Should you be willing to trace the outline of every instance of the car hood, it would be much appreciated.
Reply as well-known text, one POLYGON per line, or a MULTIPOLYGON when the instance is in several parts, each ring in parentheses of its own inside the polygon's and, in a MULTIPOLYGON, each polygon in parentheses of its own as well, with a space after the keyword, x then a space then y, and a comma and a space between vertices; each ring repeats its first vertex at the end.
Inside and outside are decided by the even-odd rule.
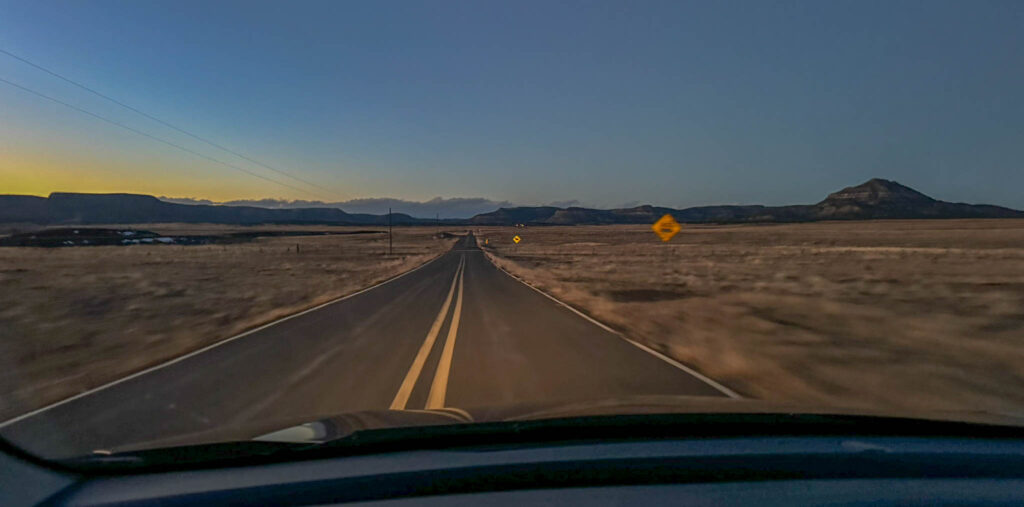
POLYGON ((989 413, 980 411, 882 412, 846 407, 815 407, 755 400, 685 396, 650 395, 563 402, 520 403, 468 408, 451 407, 417 410, 370 410, 321 415, 292 416, 227 427, 155 441, 137 443, 109 450, 113 452, 231 441, 248 440, 268 442, 321 443, 341 439, 362 431, 371 430, 482 423, 587 418, 597 416, 629 416, 667 414, 795 414, 896 417, 940 421, 950 421, 1017 426, 1024 426, 1024 414, 1013 415, 989 413))

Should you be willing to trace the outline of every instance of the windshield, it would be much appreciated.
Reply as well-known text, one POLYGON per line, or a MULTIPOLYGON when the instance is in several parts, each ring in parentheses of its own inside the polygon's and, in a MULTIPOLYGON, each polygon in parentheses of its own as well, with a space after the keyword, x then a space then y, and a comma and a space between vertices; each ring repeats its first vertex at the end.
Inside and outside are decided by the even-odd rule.
POLYGON ((482 2, 3 2, 0 25, 0 437, 35 456, 57 460, 217 442, 325 442, 366 430, 427 427, 647 414, 856 414, 1019 425, 1024 419, 1024 88, 1023 4, 1012 2, 482 2))

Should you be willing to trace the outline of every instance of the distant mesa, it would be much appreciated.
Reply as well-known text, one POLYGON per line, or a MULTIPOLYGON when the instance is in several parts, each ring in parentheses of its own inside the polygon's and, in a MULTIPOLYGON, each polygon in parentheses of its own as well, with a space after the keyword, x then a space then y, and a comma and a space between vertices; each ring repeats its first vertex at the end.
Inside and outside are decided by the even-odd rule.
MULTIPOLYGON (((607 210, 578 207, 505 207, 464 220, 447 219, 441 222, 451 225, 562 225, 651 224, 667 213, 683 223, 719 223, 802 222, 832 220, 947 218, 1024 218, 1024 212, 999 206, 956 203, 937 200, 896 182, 882 179, 872 179, 862 184, 845 188, 831 194, 817 204, 778 206, 746 205, 705 206, 677 209, 647 205, 607 210)), ((389 223, 387 215, 349 213, 337 208, 267 208, 252 206, 191 205, 166 202, 149 195, 54 193, 47 198, 19 195, 0 195, 0 223, 21 223, 45 225, 179 223, 209 223, 247 225, 264 224, 305 224, 379 226, 389 223)), ((434 225, 436 220, 395 213, 390 218, 395 225, 434 225)))
MULTIPOLYGON (((389 219, 388 215, 351 214, 335 208, 305 208, 275 209, 247 206, 190 205, 165 202, 152 196, 132 194, 104 194, 52 193, 48 198, 14 195, 0 195, 0 223, 28 223, 48 225, 172 223, 206 223, 248 225, 265 224, 386 225, 389 219)), ((405 214, 395 213, 390 216, 392 223, 400 225, 424 222, 405 214)))

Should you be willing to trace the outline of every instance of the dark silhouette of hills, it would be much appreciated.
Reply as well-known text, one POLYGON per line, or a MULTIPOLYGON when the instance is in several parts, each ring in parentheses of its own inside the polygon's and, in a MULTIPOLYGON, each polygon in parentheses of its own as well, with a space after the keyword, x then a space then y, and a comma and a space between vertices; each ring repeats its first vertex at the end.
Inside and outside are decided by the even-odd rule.
MULTIPOLYGON (((151 196, 132 194, 102 194, 52 193, 48 198, 16 195, 0 195, 0 222, 32 223, 49 225, 60 224, 113 224, 178 222, 190 223, 255 224, 271 223, 286 224, 385 225, 389 219, 386 215, 350 214, 335 208, 315 208, 275 209, 241 206, 190 205, 165 202, 151 196)), ((393 224, 406 224, 429 223, 404 214, 396 213, 391 216, 393 224)))
POLYGON ((681 222, 701 223, 792 222, 831 220, 938 218, 1024 218, 1024 212, 998 206, 954 203, 937 200, 896 182, 877 178, 859 185, 845 188, 828 196, 818 204, 781 206, 739 205, 706 206, 676 209, 646 205, 632 208, 605 210, 582 208, 525 207, 506 208, 473 217, 471 223, 481 225, 505 225, 519 223, 539 225, 606 224, 652 223, 668 212, 681 222))
MULTIPOLYGON (((500 208, 494 212, 479 214, 467 220, 442 220, 445 224, 506 225, 521 224, 538 225, 628 224, 652 223, 668 212, 681 222, 707 223, 796 222, 829 220, 940 218, 1024 218, 1024 212, 999 206, 956 203, 937 200, 896 182, 882 179, 872 179, 860 185, 845 188, 828 196, 817 204, 778 206, 746 205, 705 206, 677 209, 647 205, 628 208, 606 210, 577 207, 562 208, 549 206, 500 208)), ((151 196, 131 194, 99 194, 53 193, 48 198, 18 195, 0 195, 0 223, 32 223, 45 225, 159 223, 164 222, 246 224, 294 224, 385 225, 388 215, 352 214, 336 208, 265 208, 250 206, 191 205, 166 202, 151 196)), ((435 220, 417 218, 395 212, 391 222, 400 225, 431 225, 435 220)))

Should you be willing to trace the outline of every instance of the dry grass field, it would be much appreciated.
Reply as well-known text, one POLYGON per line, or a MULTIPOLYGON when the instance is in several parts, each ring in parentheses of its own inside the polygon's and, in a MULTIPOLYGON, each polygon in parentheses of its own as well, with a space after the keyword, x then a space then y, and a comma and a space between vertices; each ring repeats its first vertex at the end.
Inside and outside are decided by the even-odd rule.
MULTIPOLYGON (((4 419, 110 381, 286 315, 361 289, 410 269, 449 249, 455 239, 434 239, 435 228, 395 228, 393 256, 386 256, 387 234, 368 234, 261 238, 248 243, 192 246, 154 245, 54 248, 0 248, 0 420, 4 419)), ((216 225, 167 225, 130 226, 163 234, 211 234, 259 230, 366 230, 371 228, 266 226, 247 228, 216 225)))
POLYGON ((781 225, 686 226, 670 243, 662 243, 647 226, 480 228, 478 234, 493 260, 511 272, 632 337, 704 372, 749 397, 784 402, 905 412, 919 410, 968 410, 1024 415, 1024 220, 936 220, 840 222, 781 225), (524 239, 516 246, 510 239, 516 233, 524 239))

